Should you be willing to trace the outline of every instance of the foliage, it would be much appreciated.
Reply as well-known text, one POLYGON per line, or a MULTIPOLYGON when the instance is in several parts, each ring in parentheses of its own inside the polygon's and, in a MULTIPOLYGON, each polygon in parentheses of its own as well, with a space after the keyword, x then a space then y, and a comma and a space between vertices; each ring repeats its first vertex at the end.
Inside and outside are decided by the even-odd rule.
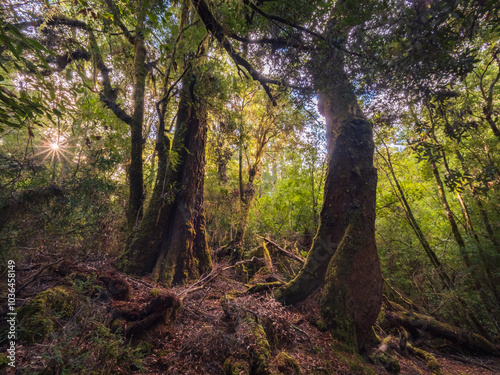
MULTIPOLYGON (((229 48, 208 33, 194 6, 183 8, 183 1, 136 1, 20 2, 12 0, 0 10, 0 55, 0 262, 11 258, 28 263, 41 255, 50 258, 62 256, 90 260, 119 255, 129 234, 124 218, 133 160, 130 117, 136 112, 137 51, 133 33, 140 28, 146 50, 143 117, 141 129, 144 205, 148 207, 160 170, 159 139, 170 147, 173 140, 182 79, 190 70, 204 82, 196 97, 207 109, 209 125, 204 196, 206 226, 211 250, 230 244, 245 223, 245 251, 261 243, 263 235, 306 256, 319 224, 328 154, 323 117, 315 110, 318 103, 311 75, 323 68, 316 63, 328 61, 324 51, 329 47, 342 55, 345 70, 375 128, 378 177, 376 237, 388 296, 443 319, 495 337, 499 336, 500 286, 500 60, 498 7, 494 1, 362 1, 285 1, 207 1, 208 7, 224 31, 233 51, 267 77, 259 82, 250 80, 254 75, 226 54, 229 48), (328 20, 335 20, 331 34, 323 34, 328 20), (425 242, 441 265, 437 266, 427 252, 425 242), (244 192, 254 192, 249 204, 243 201, 244 192)), ((87 320, 85 343, 96 349, 96 356, 106 363, 123 360, 132 366, 141 365, 120 334, 111 332, 92 312, 88 300, 82 312, 69 311, 58 318, 87 320)), ((94 360, 83 354, 83 347, 67 348, 81 333, 76 324, 63 326, 66 337, 48 349, 60 371, 77 372, 94 360)), ((60 291, 53 289, 30 302, 38 306, 33 314, 42 329, 37 338, 46 339, 55 323, 46 319, 48 296, 60 291)), ((226 372, 247 371, 246 367, 228 358, 226 372)), ((178 163, 178 153, 169 148, 164 155, 171 166, 178 163)), ((168 202, 176 185, 162 189, 161 199, 168 202)))

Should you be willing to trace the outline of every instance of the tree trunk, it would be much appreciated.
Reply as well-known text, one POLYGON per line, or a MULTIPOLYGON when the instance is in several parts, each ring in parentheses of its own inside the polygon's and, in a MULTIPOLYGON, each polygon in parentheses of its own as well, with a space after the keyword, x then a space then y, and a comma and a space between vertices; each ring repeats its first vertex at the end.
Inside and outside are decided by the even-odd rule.
POLYGON ((333 46, 325 59, 318 59, 315 80, 319 93, 319 109, 326 119, 329 162, 324 192, 324 201, 320 217, 320 225, 304 266, 295 279, 276 292, 276 298, 285 303, 295 303, 304 299, 320 286, 324 285, 321 300, 321 311, 325 321, 336 337, 353 350, 365 347, 372 336, 371 328, 380 310, 382 299, 382 280, 379 260, 375 240, 375 209, 377 173, 373 165, 374 148, 372 126, 361 111, 351 85, 343 69, 343 60, 333 46))
MULTIPOLYGON (((238 219, 239 221, 237 231, 235 235, 235 241, 238 243, 242 243, 244 239, 246 232, 250 215, 250 211, 252 207, 253 202, 256 196, 256 191, 254 183, 255 177, 261 161, 257 161, 249 170, 248 182, 243 189, 240 194, 240 210, 238 219)), ((240 180, 241 184, 243 182, 240 180)))
POLYGON ((130 229, 142 218, 144 197, 143 178, 143 168, 142 151, 143 147, 142 130, 143 125, 144 109, 145 88, 147 72, 146 63, 146 51, 142 29, 145 14, 144 11, 140 13, 136 32, 134 38, 134 89, 133 93, 134 109, 131 126, 131 160, 129 168, 129 196, 127 212, 127 221, 130 229))
POLYGON ((143 220, 133 240, 119 260, 120 267, 127 272, 141 274, 153 272, 153 278, 162 282, 166 285, 183 282, 187 279, 196 277, 211 268, 211 259, 206 240, 203 193, 205 168, 205 148, 207 132, 206 109, 194 96, 195 75, 188 75, 184 78, 180 97, 175 134, 171 152, 176 158, 170 158, 165 178, 157 178, 154 195, 143 220))

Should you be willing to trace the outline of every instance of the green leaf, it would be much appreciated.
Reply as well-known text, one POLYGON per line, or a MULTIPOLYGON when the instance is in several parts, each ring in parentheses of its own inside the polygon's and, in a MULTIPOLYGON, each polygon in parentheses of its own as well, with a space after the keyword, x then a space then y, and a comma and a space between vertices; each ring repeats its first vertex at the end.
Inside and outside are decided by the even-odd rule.
POLYGON ((72 69, 66 69, 66 80, 68 81, 72 80, 73 76, 72 71, 72 69))

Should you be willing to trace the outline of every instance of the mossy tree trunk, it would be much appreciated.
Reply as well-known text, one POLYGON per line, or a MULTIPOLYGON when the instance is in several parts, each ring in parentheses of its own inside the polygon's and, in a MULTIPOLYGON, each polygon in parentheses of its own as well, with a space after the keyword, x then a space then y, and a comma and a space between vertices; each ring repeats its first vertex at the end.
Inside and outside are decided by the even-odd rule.
POLYGON ((197 277, 211 268, 211 259, 206 240, 203 193, 205 165, 205 149, 207 133, 206 108, 195 95, 196 76, 188 73, 182 82, 175 134, 165 174, 159 171, 153 196, 145 216, 136 233, 118 263, 124 271, 137 274, 153 273, 153 278, 166 284, 181 283, 188 279, 197 277))
POLYGON ((379 313, 382 301, 382 277, 375 239, 375 209, 377 173, 373 165, 374 147, 372 125, 361 111, 352 87, 343 69, 343 60, 337 49, 331 46, 325 57, 317 59, 315 80, 319 95, 319 109, 326 119, 328 155, 328 168, 324 192, 324 201, 320 217, 320 225, 304 266, 295 279, 276 292, 276 298, 285 303, 295 303, 304 299, 322 285, 321 312, 326 323, 336 337, 353 350, 366 346, 371 338, 371 328, 379 313))
POLYGON ((127 212, 127 219, 129 227, 133 227, 136 222, 142 218, 143 210, 144 193, 143 184, 143 162, 142 158, 143 140, 143 126, 144 108, 145 88, 147 72, 146 63, 146 50, 142 27, 144 20, 145 12, 141 12, 140 19, 138 23, 139 28, 136 32, 134 39, 134 89, 133 93, 134 109, 131 126, 131 160, 129 168, 129 198, 127 212))

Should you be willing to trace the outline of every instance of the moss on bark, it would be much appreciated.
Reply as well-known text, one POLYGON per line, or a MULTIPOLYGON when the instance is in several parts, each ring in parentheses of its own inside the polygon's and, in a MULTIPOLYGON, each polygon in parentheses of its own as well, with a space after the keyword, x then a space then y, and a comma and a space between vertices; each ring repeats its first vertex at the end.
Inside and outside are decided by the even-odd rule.
POLYGON ((372 125, 366 118, 358 105, 352 86, 343 69, 343 61, 336 50, 327 52, 318 62, 324 67, 315 79, 320 92, 318 108, 325 117, 327 126, 328 170, 325 183, 324 202, 320 217, 320 226, 303 268, 292 281, 275 292, 275 296, 280 302, 293 304, 307 298, 317 287, 324 286, 321 299, 321 311, 325 322, 334 336, 343 341, 345 346, 353 351, 369 345, 372 334, 371 328, 380 310, 382 299, 382 279, 375 239, 375 205, 377 173, 373 165, 374 147, 372 125))
POLYGON ((129 242, 117 265, 125 272, 139 274, 152 273, 154 278, 166 285, 183 283, 189 279, 196 278, 211 268, 212 264, 206 238, 203 194, 205 163, 205 149, 207 132, 206 109, 195 96, 194 90, 196 81, 195 74, 189 74, 184 78, 179 104, 176 129, 164 180, 157 180, 153 196, 145 216, 138 229, 129 242))

